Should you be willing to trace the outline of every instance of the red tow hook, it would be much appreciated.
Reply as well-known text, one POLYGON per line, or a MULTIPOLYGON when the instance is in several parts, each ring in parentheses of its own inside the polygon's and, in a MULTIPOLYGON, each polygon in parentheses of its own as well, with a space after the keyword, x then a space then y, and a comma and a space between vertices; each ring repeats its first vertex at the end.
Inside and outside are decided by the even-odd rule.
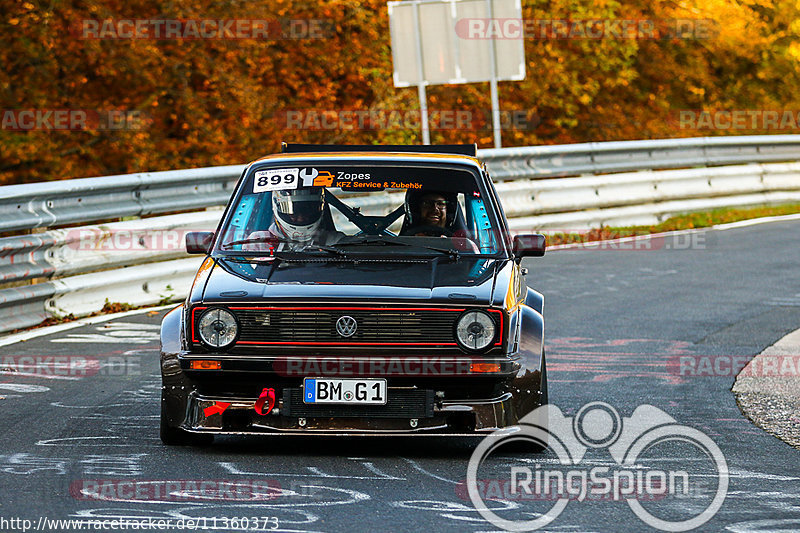
POLYGON ((254 406, 256 413, 260 415, 265 415, 269 414, 275 405, 275 399, 276 397, 274 388, 264 388, 254 406), (267 404, 265 409, 265 403, 267 404))

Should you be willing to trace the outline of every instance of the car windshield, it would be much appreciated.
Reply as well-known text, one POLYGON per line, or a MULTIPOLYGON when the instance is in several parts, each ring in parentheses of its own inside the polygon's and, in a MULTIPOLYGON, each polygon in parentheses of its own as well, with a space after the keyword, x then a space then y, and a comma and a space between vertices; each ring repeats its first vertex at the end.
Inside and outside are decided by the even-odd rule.
POLYGON ((343 254, 411 254, 448 253, 482 255, 494 255, 504 250, 493 204, 480 182, 477 169, 451 164, 432 166, 364 163, 348 164, 314 161, 314 166, 260 163, 250 168, 226 217, 215 252, 223 255, 286 251, 318 254, 322 252, 332 257, 343 254))

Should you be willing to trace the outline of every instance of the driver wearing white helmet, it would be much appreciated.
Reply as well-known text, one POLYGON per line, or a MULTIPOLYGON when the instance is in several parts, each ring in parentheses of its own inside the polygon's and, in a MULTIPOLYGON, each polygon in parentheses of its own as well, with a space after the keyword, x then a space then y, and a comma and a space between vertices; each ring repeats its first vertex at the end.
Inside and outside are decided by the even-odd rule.
MULTIPOLYGON (((249 239, 267 238, 273 236, 287 240, 278 249, 300 250, 311 244, 319 244, 326 245, 334 243, 344 235, 332 228, 332 222, 326 223, 326 216, 330 218, 325 209, 325 188, 308 188, 303 189, 272 191, 272 204, 274 220, 267 231, 257 231, 250 234, 249 239)), ((252 243, 244 246, 245 250, 260 250, 264 247, 262 243, 252 243)))
POLYGON ((322 217, 324 210, 324 189, 315 188, 311 189, 303 189, 276 191, 272 192, 272 202, 274 217, 274 222, 270 230, 278 229, 280 234, 292 240, 306 243, 311 242, 319 232, 322 224, 322 217))

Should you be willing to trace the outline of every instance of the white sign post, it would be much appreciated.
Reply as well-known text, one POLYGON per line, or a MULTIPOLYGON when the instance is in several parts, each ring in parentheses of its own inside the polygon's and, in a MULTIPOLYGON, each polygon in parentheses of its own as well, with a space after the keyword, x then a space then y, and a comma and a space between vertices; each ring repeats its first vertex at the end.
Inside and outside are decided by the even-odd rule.
POLYGON ((501 147, 501 131, 499 101, 497 90, 497 81, 517 81, 525 78, 524 37, 520 30, 518 38, 496 39, 488 29, 497 27, 495 21, 510 19, 521 21, 521 0, 409 0, 388 2, 393 62, 393 81, 395 87, 417 86, 420 100, 423 143, 430 144, 426 90, 426 85, 490 82, 493 127, 495 148, 501 147), (485 31, 471 36, 470 21, 477 22, 485 31))

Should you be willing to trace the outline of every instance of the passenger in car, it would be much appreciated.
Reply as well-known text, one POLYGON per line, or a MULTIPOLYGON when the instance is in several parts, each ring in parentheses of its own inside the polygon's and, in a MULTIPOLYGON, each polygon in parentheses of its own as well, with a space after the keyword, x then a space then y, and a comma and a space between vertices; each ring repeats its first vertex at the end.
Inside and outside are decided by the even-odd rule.
POLYGON ((444 227, 447 222, 447 211, 448 203, 446 199, 442 194, 436 193, 430 193, 423 196, 420 205, 420 223, 435 226, 444 227))
POLYGON ((420 236, 424 235, 433 236, 452 236, 454 231, 452 227, 455 221, 457 201, 455 194, 450 194, 437 191, 415 191, 409 190, 406 195, 405 204, 405 219, 400 234, 408 236, 420 236))
POLYGON ((405 219, 400 232, 401 236, 419 236, 454 237, 453 241, 457 248, 463 251, 478 251, 476 244, 470 239, 456 193, 452 193, 436 191, 414 191, 410 190, 406 192, 405 209, 405 219))

